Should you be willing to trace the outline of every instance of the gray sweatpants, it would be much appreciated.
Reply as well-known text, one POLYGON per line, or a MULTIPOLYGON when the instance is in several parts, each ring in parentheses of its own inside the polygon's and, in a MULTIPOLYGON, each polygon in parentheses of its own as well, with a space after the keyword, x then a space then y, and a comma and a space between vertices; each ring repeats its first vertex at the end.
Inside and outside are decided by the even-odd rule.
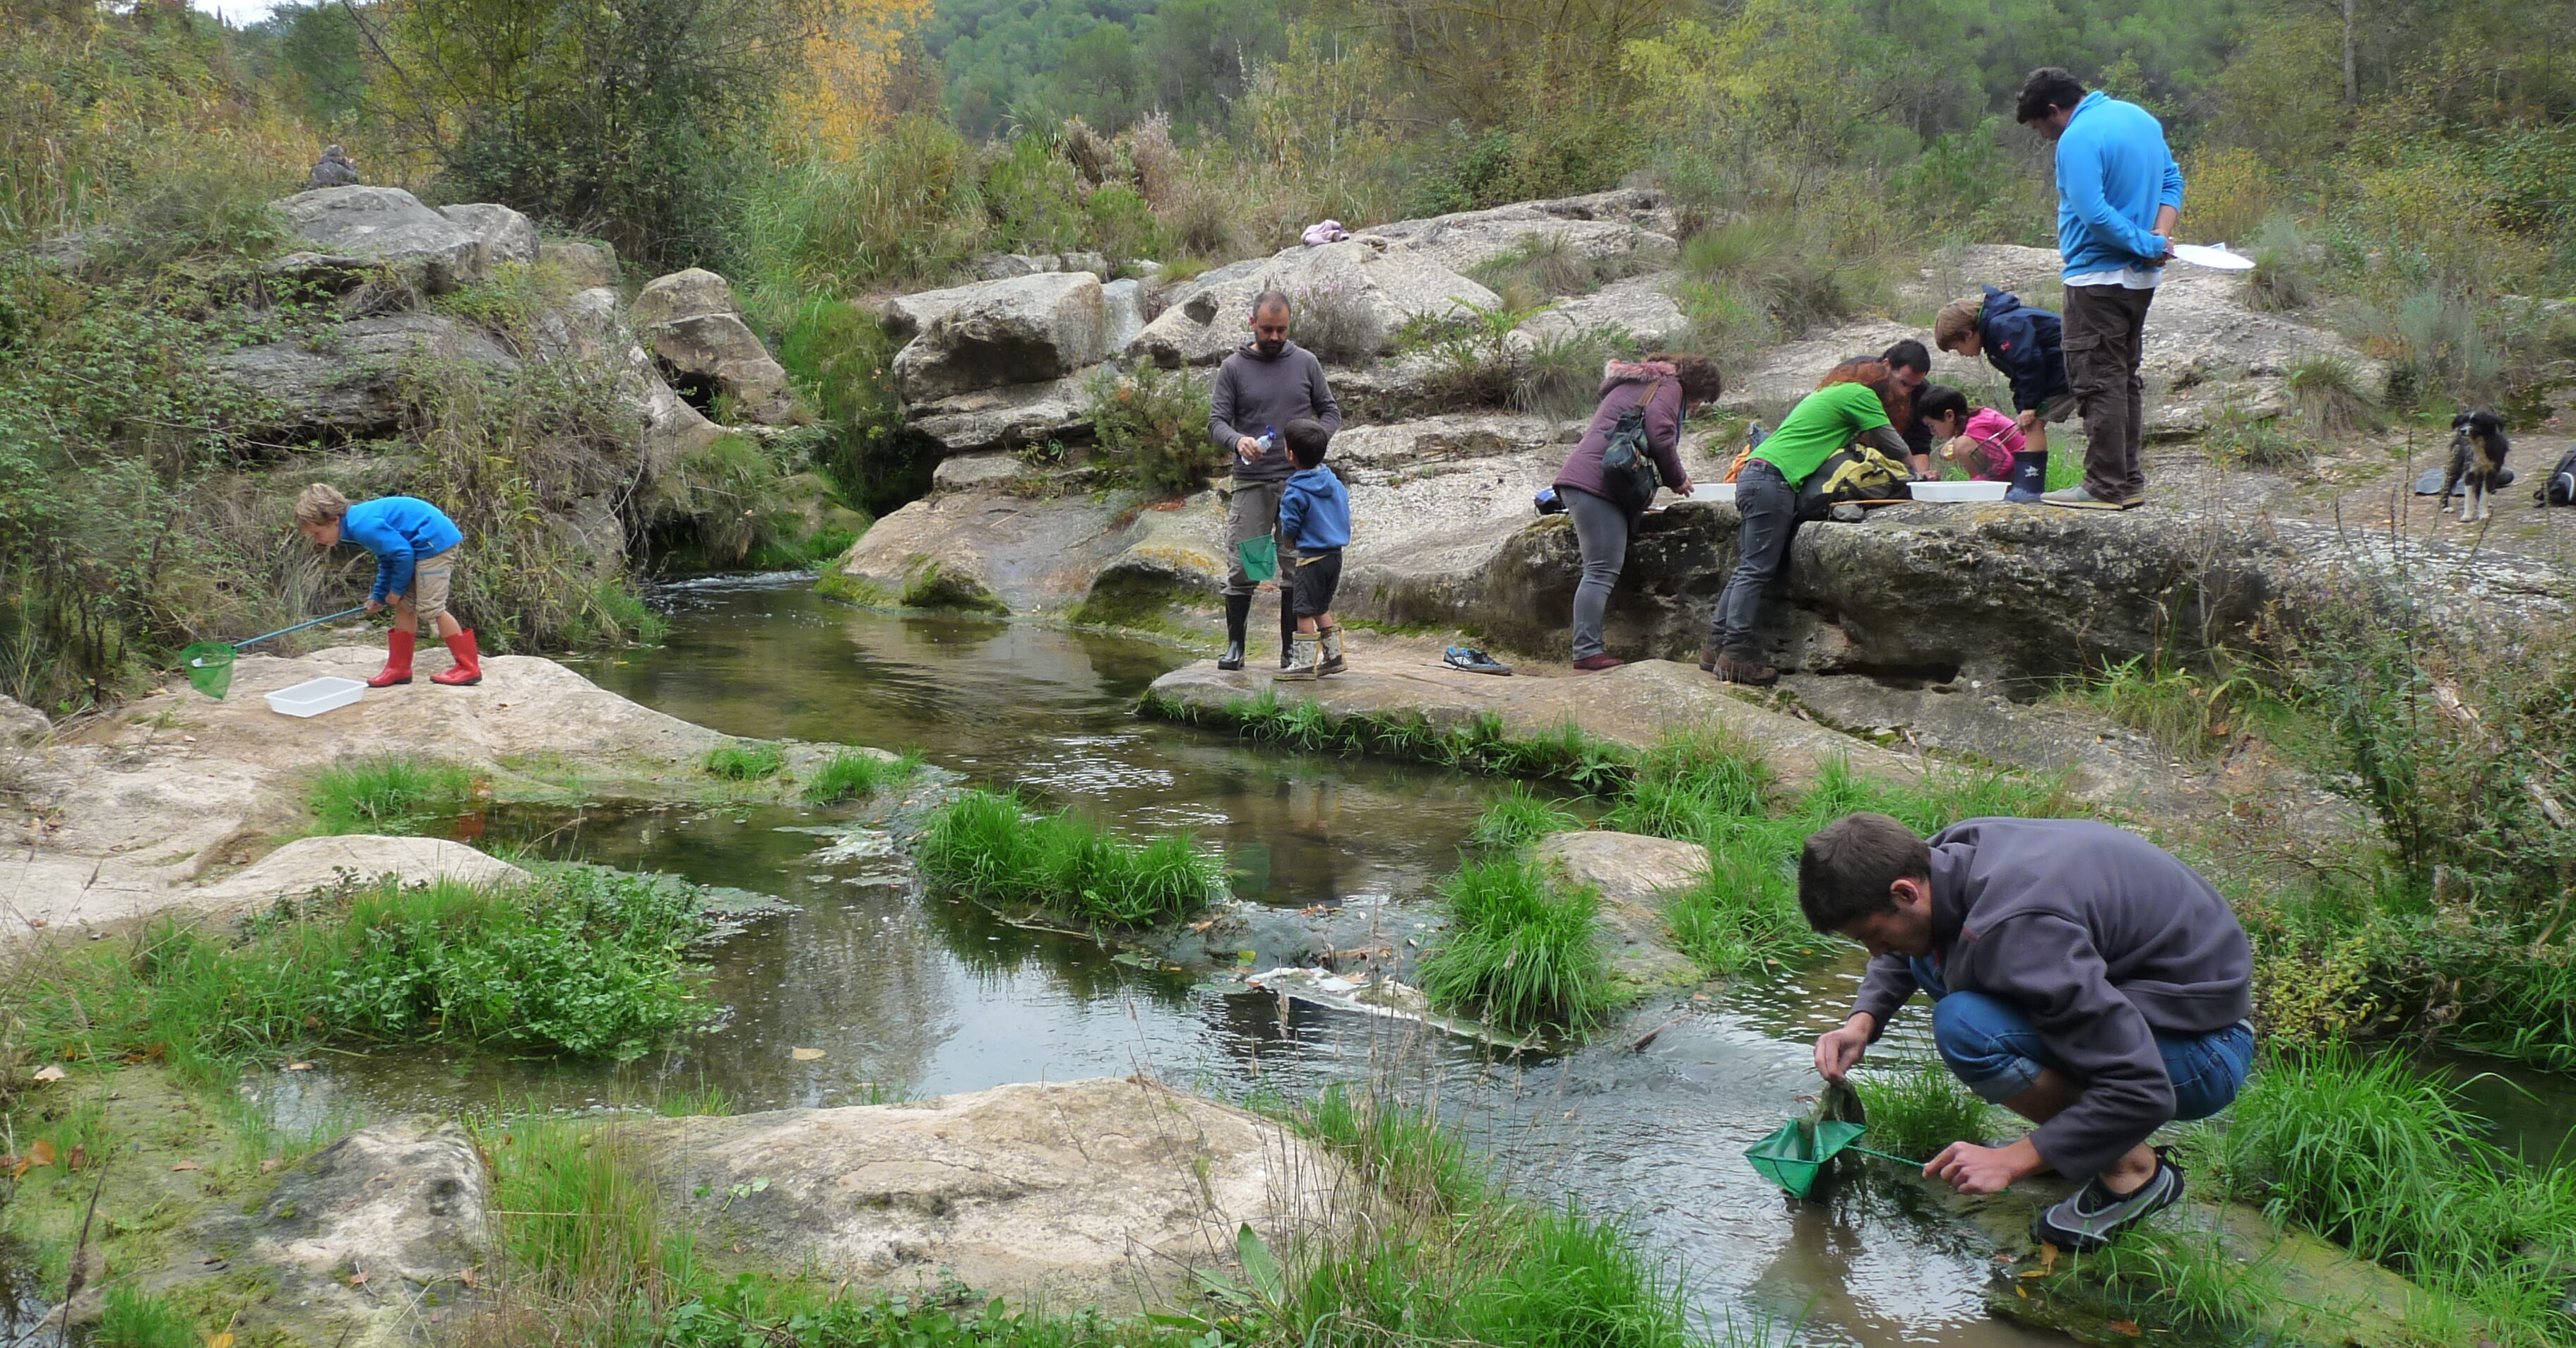
POLYGON ((1630 534, 1630 517, 1617 503, 1577 488, 1559 488, 1579 543, 1583 566, 1573 605, 1572 628, 1572 658, 1579 660, 1605 653, 1604 621, 1607 604, 1624 565, 1624 555, 1630 534))

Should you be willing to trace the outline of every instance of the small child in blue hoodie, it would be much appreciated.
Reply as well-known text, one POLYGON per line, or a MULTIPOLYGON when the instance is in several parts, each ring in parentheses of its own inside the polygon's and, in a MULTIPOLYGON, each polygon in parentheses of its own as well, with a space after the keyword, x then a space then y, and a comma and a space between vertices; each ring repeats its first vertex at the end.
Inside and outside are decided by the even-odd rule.
POLYGON ((1350 537, 1350 508, 1347 492, 1338 477, 1323 465, 1331 433, 1319 420, 1301 418, 1290 422, 1281 433, 1295 471, 1284 484, 1279 507, 1279 526, 1296 550, 1288 590, 1296 620, 1290 665, 1276 677, 1289 680, 1307 680, 1344 671, 1342 634, 1330 611, 1340 575, 1343 551, 1350 537))

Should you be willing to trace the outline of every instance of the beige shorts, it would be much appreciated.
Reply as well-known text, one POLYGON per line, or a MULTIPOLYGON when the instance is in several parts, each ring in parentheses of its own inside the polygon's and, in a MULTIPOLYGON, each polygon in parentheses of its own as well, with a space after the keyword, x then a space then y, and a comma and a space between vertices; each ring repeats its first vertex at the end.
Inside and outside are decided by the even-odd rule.
POLYGON ((417 622, 428 623, 447 613, 451 586, 461 544, 444 552, 416 561, 409 599, 417 622))

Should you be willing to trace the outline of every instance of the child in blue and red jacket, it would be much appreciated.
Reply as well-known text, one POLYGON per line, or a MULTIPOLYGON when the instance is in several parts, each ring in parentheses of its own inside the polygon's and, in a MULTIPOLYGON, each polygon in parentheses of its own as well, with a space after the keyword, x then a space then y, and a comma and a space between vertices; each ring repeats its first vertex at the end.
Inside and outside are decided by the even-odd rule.
POLYGON ((1283 604, 1293 610, 1295 622, 1289 665, 1276 677, 1286 680, 1307 680, 1345 670, 1341 630, 1330 612, 1351 530, 1349 497, 1337 474, 1323 465, 1332 431, 1318 419, 1302 418, 1290 421, 1283 431, 1285 446, 1296 471, 1286 481, 1279 505, 1278 526, 1294 546, 1294 557, 1282 555, 1283 604))
POLYGON ((1942 350, 1973 359, 1981 355, 2010 382, 2017 429, 2025 434, 2037 477, 2044 480, 2047 448, 2046 423, 2064 420, 2075 412, 2078 400, 2070 390, 2062 351, 2061 318, 2055 313, 2026 306, 2016 296, 1988 284, 1980 297, 1961 298, 1941 308, 1935 319, 1935 340, 1942 350))
POLYGON ((411 683, 417 623, 427 619, 452 653, 452 668, 431 677, 434 683, 456 686, 479 684, 482 675, 473 631, 464 628, 446 607, 463 533, 438 507, 414 497, 385 497, 354 504, 328 484, 312 484, 298 496, 294 511, 296 528, 324 550, 342 541, 358 543, 378 558, 377 574, 365 609, 372 614, 391 603, 395 614, 385 669, 365 682, 375 688, 411 683))

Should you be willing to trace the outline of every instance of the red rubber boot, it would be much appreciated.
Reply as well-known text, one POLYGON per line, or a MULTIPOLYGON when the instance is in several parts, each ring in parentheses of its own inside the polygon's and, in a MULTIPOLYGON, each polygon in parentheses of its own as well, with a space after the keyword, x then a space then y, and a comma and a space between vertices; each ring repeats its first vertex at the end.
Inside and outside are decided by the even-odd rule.
POLYGON ((467 629, 446 640, 446 644, 452 655, 453 663, 449 670, 431 676, 434 683, 452 686, 466 686, 479 684, 482 674, 473 630, 467 629))
POLYGON ((377 674, 364 682, 371 688, 381 688, 412 683, 413 677, 412 667, 416 636, 412 631, 394 630, 389 633, 389 652, 386 666, 377 674))

